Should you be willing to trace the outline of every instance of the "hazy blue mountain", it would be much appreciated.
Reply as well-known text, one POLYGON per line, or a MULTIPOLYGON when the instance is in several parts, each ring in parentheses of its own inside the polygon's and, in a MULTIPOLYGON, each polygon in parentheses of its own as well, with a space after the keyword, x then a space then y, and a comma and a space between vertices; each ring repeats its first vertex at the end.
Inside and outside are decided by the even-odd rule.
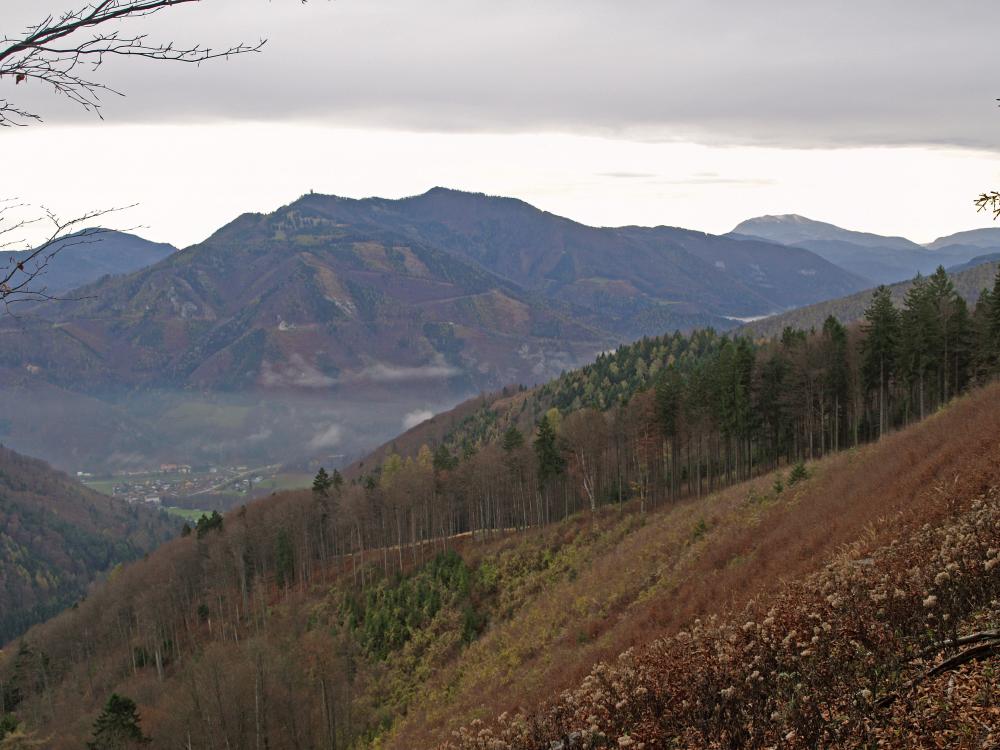
POLYGON ((960 232, 939 238, 927 244, 928 248, 934 250, 953 245, 969 246, 981 248, 1000 248, 1000 227, 989 227, 960 232))
POLYGON ((1000 259, 1000 251, 989 253, 975 257, 968 261, 948 268, 948 272, 953 274, 962 272, 987 263, 997 263, 1000 259))
POLYGON ((733 229, 731 233, 757 237, 788 245, 798 245, 804 242, 814 240, 841 241, 864 247, 883 247, 901 250, 923 250, 921 246, 903 237, 888 237, 876 234, 844 229, 833 224, 814 220, 795 214, 769 215, 749 219, 740 223, 733 229))
MULTIPOLYGON (((84 230, 84 232, 68 236, 43 251, 43 255, 57 253, 33 285, 33 289, 44 286, 49 293, 59 294, 93 282, 107 275, 124 275, 154 264, 176 252, 176 248, 169 244, 152 242, 132 234, 108 230, 84 230)), ((27 261, 30 251, 0 251, 0 269, 7 269, 19 262, 26 261, 29 270, 33 270, 33 261, 27 261)))
POLYGON ((832 263, 869 280, 872 284, 891 283, 911 278, 917 273, 929 274, 939 266, 949 267, 967 262, 972 258, 983 253, 983 247, 968 243, 963 244, 953 241, 971 233, 985 243, 987 235, 977 233, 1000 230, 976 230, 936 241, 931 248, 922 246, 901 237, 891 237, 843 229, 831 224, 815 221, 795 215, 757 217, 743 222, 733 230, 732 236, 757 237, 780 243, 808 249, 832 263))

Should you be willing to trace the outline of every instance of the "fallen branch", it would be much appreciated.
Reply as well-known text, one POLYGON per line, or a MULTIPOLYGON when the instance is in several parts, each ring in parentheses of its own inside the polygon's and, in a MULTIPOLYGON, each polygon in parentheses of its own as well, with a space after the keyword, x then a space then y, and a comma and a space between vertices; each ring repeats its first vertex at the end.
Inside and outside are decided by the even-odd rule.
MULTIPOLYGON (((880 698, 874 705, 878 708, 885 708, 891 705, 899 698, 902 693, 909 691, 925 680, 952 670, 969 662, 984 659, 994 655, 1000 653, 1000 639, 984 642, 963 651, 945 660, 936 666, 927 670, 911 680, 900 690, 880 698)), ((965 636, 969 638, 974 636, 965 636)))

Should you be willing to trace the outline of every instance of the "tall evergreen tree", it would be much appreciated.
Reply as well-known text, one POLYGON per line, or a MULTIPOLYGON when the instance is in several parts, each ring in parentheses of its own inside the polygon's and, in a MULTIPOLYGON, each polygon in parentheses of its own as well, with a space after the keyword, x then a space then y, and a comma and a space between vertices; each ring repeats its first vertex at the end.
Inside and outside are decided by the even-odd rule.
POLYGON ((824 372, 823 381, 824 398, 829 402, 828 414, 831 421, 830 430, 830 447, 834 450, 840 449, 841 437, 845 423, 843 417, 849 400, 850 376, 848 361, 848 344, 847 329, 831 314, 824 322, 821 341, 823 346, 821 366, 824 372))
POLYGON ((926 414, 926 384, 928 373, 937 363, 935 352, 939 346, 940 326, 936 314, 931 287, 926 279, 918 273, 905 296, 903 310, 900 316, 899 364, 901 375, 906 381, 911 393, 911 399, 916 401, 921 419, 926 414))
POLYGON ((878 427, 877 433, 880 438, 887 431, 889 423, 889 400, 890 386, 896 374, 897 355, 900 332, 899 314, 892 301, 891 291, 886 285, 880 285, 874 292, 871 306, 865 311, 863 328, 866 335, 862 347, 862 376, 866 390, 877 392, 878 427))
POLYGON ((87 743, 88 750, 123 750, 140 747, 151 742, 150 738, 144 735, 140 727, 140 719, 135 702, 126 697, 112 694, 102 712, 95 721, 93 731, 93 740, 87 743))
POLYGON ((327 473, 324 467, 320 467, 313 481, 312 488, 313 493, 319 496, 327 496, 334 482, 327 473))
POLYGON ((683 397, 681 376, 674 365, 670 365, 658 375, 654 393, 657 421, 664 439, 670 445, 670 491, 672 497, 677 494, 679 486, 679 465, 678 460, 680 411, 683 397))
POLYGON ((565 461, 557 445, 557 435, 549 415, 545 415, 538 424, 538 433, 534 442, 534 447, 537 459, 539 484, 544 489, 552 479, 562 474, 565 468, 565 461))
POLYGON ((511 424, 503 434, 502 443, 503 450, 508 454, 524 445, 524 436, 513 423, 511 424))
POLYGON ((1000 267, 998 269, 991 295, 991 305, 987 317, 987 329, 989 337, 988 343, 991 348, 991 353, 995 363, 1000 363, 1000 267))

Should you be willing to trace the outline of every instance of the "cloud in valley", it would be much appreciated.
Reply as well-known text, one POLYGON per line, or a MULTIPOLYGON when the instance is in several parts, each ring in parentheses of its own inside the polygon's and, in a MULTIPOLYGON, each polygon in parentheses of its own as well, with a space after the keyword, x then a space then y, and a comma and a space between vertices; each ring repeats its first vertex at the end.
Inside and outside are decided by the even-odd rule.
POLYGON ((337 447, 343 440, 343 428, 336 424, 332 424, 318 433, 309 442, 307 447, 311 450, 319 450, 333 448, 337 447))
POLYGON ((340 381, 347 382, 395 383, 422 380, 436 380, 445 379, 460 374, 459 369, 446 363, 441 357, 437 357, 430 364, 418 366, 402 366, 379 362, 368 366, 357 372, 344 376, 340 381))
POLYGON ((434 413, 429 410, 415 410, 406 414, 403 420, 402 424, 404 431, 412 428, 433 417, 434 413))
POLYGON ((260 378, 261 385, 268 387, 319 388, 327 388, 336 384, 336 379, 325 375, 313 365, 309 363, 299 354, 292 354, 286 363, 272 363, 265 360, 262 364, 260 378))

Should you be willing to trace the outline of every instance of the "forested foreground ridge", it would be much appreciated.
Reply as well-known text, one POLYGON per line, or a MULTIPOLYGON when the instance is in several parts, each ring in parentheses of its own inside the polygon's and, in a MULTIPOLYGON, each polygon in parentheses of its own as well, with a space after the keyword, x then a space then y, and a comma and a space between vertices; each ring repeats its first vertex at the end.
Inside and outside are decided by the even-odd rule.
POLYGON ((91 491, 40 461, 26 457, 0 446, 0 645, 20 635, 31 625, 53 616, 81 598, 95 577, 121 563, 133 560, 175 535, 180 525, 160 511, 128 504, 91 491))
MULTIPOLYGON (((821 705, 837 684, 881 697, 901 688, 910 656, 934 645, 917 625, 928 611, 955 629, 981 614, 992 596, 993 486, 1000 485, 1000 390, 993 384, 1000 350, 1000 281, 969 312, 942 272, 918 283, 901 311, 877 290, 862 326, 847 328, 832 319, 813 333, 788 330, 779 340, 765 343, 703 334, 643 341, 551 384, 548 391, 517 391, 491 406, 493 417, 474 412, 435 446, 317 478, 313 491, 282 494, 205 522, 95 589, 78 607, 27 633, 6 651, 0 669, 6 722, 57 747, 79 747, 110 712, 140 723, 150 747, 351 747, 377 742, 396 747, 432 747, 464 723, 512 712, 481 736, 510 747, 548 747, 553 740, 592 746, 645 742, 653 748, 669 737, 730 747, 773 743, 776 731, 792 744, 816 742, 817 717, 837 712, 845 738, 857 729, 862 705, 821 705), (687 680, 677 707, 667 686, 653 690, 676 665, 665 655, 665 672, 644 673, 641 695, 667 696, 644 712, 619 696, 580 718, 561 703, 544 702, 581 683, 593 665, 681 627, 702 636, 693 619, 773 602, 775 622, 794 621, 797 660, 808 650, 795 607, 828 584, 808 578, 829 561, 858 560, 893 580, 897 550, 907 568, 926 570, 897 586, 904 593, 890 623, 898 662, 888 657, 881 630, 862 630, 856 660, 827 680, 772 656, 765 679, 792 680, 789 694, 762 690, 743 725, 722 720, 749 702, 710 699, 714 672, 705 672, 705 693, 687 680), (941 613, 922 602, 947 590, 925 591, 933 560, 910 543, 878 552, 895 538, 936 540, 943 523, 953 524, 951 536, 981 528, 984 536, 957 561, 964 576, 973 554, 984 554, 970 582, 941 613), (761 722, 768 695, 802 696, 794 711, 761 722), (780 586, 784 578, 804 588, 797 599, 780 586), (983 385, 958 403, 941 408, 972 385, 983 385), (616 382, 627 384, 612 400, 602 395, 616 382), (652 726, 650 716, 672 716, 671 722, 652 726)), ((455 740, 478 747, 479 727, 455 740)), ((831 628, 849 625, 823 610, 831 628)))

